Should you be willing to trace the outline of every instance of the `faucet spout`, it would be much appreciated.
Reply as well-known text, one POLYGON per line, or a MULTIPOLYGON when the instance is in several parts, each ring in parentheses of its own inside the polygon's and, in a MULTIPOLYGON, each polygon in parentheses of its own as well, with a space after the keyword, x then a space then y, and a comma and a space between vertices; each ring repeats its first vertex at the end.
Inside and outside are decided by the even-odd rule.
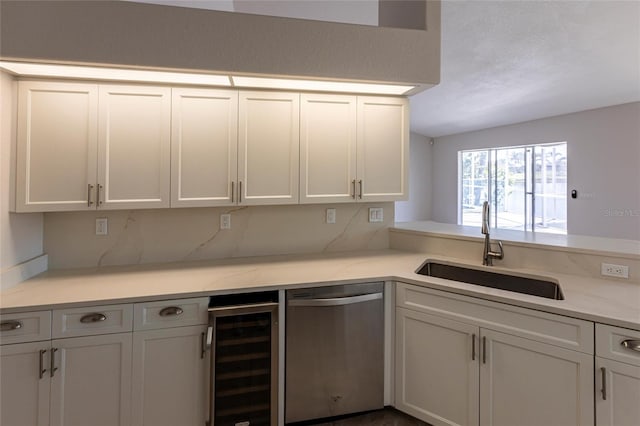
POLYGON ((488 201, 483 202, 482 221, 482 227, 481 231, 485 236, 484 240, 483 257, 483 265, 489 266, 493 266, 493 259, 503 259, 504 256, 503 245, 501 241, 498 241, 498 251, 492 251, 491 246, 492 242, 491 241, 489 227, 489 205, 488 201))

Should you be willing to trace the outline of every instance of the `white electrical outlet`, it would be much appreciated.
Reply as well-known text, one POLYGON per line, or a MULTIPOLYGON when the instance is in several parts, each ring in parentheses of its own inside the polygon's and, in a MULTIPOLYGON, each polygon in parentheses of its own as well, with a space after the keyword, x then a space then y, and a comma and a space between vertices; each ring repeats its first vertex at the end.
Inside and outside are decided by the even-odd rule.
POLYGON ((327 210, 326 208, 326 223, 329 224, 335 224, 336 222, 336 209, 332 208, 328 208, 327 210))
POLYGON ((220 217, 220 229, 231 229, 231 215, 229 214, 221 214, 220 217))
POLYGON ((95 234, 98 235, 108 235, 108 219, 106 218, 97 218, 96 221, 95 230, 95 234))
POLYGON ((369 222, 383 222, 383 208, 369 208, 369 222))
POLYGON ((601 263, 601 275, 605 276, 609 276, 629 279, 629 267, 625 265, 620 265, 604 263, 601 263))

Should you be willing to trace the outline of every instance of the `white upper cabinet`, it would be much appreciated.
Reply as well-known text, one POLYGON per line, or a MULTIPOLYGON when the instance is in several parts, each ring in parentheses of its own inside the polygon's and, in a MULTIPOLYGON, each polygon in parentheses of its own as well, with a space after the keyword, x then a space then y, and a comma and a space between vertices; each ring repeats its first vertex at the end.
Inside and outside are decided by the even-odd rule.
POLYGON ((235 186, 237 175, 237 123, 238 91, 173 88, 172 92, 171 193, 171 207, 197 207, 229 205, 235 202, 235 186))
POLYGON ((98 86, 89 84, 42 82, 24 81, 19 83, 17 142, 16 191, 16 211, 21 212, 83 210, 95 209, 95 203, 90 199, 96 177, 98 86))
POLYGON ((406 200, 408 196, 409 115, 408 100, 404 98, 368 97, 358 97, 357 114, 357 139, 358 199, 365 201, 391 201, 406 200))
POLYGON ((300 203, 355 202, 356 165, 356 96, 314 94, 302 94, 301 98, 300 119, 300 203))
POLYGON ((404 200, 407 196, 409 127, 408 102, 405 98, 356 96, 335 94, 308 94, 268 91, 245 91, 197 88, 176 88, 141 85, 88 84, 68 82, 20 81, 19 85, 15 211, 22 212, 215 206, 386 201, 404 200))
POLYGON ((170 207, 170 171, 171 89, 162 87, 100 85, 98 141, 99 145, 99 165, 98 172, 99 208, 112 209, 147 208, 170 207))
POLYGON ((296 93, 268 92, 240 92, 239 101, 238 192, 238 203, 242 205, 275 204, 298 204, 299 148, 299 103, 300 95, 296 93))

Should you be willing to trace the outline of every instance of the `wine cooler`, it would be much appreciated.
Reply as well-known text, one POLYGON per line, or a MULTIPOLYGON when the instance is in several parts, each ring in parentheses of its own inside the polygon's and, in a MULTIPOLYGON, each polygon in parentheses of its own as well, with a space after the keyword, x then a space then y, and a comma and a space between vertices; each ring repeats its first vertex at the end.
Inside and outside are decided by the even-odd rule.
POLYGON ((207 339, 211 346, 210 426, 275 426, 277 422, 278 354, 278 312, 277 291, 263 293, 221 296, 212 298, 209 310, 209 327, 207 339))

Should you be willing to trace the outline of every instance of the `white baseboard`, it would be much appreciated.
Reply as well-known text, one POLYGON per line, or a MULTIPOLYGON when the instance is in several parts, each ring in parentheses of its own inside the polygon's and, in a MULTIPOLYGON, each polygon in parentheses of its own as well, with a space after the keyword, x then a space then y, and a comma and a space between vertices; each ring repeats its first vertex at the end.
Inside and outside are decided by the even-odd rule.
POLYGON ((42 255, 2 271, 0 277, 0 291, 4 291, 14 286, 47 270, 48 268, 48 255, 44 254, 42 255))

